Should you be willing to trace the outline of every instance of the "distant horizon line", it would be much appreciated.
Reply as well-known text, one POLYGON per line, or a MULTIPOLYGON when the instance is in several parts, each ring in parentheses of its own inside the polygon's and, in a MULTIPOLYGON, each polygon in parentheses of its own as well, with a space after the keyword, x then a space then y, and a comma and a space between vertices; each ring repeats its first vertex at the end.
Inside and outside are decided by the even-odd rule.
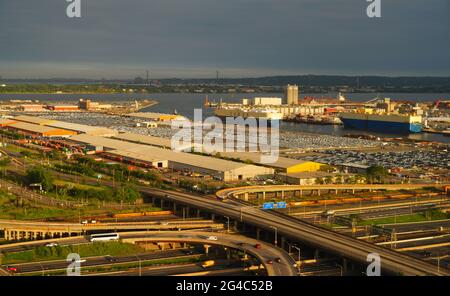
MULTIPOLYGON (((219 77, 218 79, 213 77, 199 77, 183 78, 179 77, 149 78, 150 81, 159 80, 209 80, 213 81, 220 80, 259 79, 281 77, 285 78, 304 77, 332 77, 365 78, 393 78, 391 79, 400 78, 450 78, 450 73, 448 76, 438 75, 394 75, 396 76, 373 74, 354 75, 338 74, 294 74, 290 75, 277 75, 255 76, 251 76, 219 77)), ((14 77, 12 78, 0 75, 0 80, 3 81, 13 80, 28 81, 50 80, 85 81, 131 81, 137 78, 140 78, 146 80, 146 77, 142 76, 136 76, 132 78, 107 78, 103 77, 99 78, 67 77, 62 76, 60 77, 27 78, 14 77)))

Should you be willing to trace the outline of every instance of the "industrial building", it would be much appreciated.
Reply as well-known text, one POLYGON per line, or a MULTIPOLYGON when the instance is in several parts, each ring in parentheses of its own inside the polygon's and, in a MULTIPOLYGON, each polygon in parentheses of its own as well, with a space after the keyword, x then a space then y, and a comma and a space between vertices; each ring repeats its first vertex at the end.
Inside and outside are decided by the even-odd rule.
POLYGON ((90 136, 85 134, 81 134, 69 138, 73 141, 96 147, 96 149, 102 149, 107 157, 115 156, 116 157, 122 157, 129 162, 134 161, 137 165, 140 163, 150 163, 154 166, 159 167, 164 167, 167 160, 167 168, 179 171, 197 173, 210 176, 225 181, 231 181, 244 180, 260 176, 269 176, 274 174, 274 170, 270 168, 252 165, 193 154, 181 152, 177 152, 167 149, 132 143, 114 139, 95 136, 90 136))
POLYGON ((165 138, 146 135, 143 135, 131 133, 125 132, 127 133, 118 133, 120 134, 114 136, 113 138, 117 139, 131 142, 141 144, 149 145, 164 148, 171 148, 171 140, 165 138))
POLYGON ((238 159, 245 162, 251 161, 251 162, 275 169, 277 172, 291 174, 289 173, 308 172, 315 172, 320 170, 326 167, 326 165, 321 163, 309 161, 305 161, 299 160, 283 157, 278 157, 277 161, 273 163, 265 163, 261 160, 264 154, 256 152, 225 152, 220 155, 234 159, 238 159))
POLYGON ((65 112, 69 112, 80 111, 79 106, 75 105, 49 105, 48 104, 47 109, 54 111, 65 112))
POLYGON ((4 127, 10 125, 14 123, 16 123, 16 121, 10 119, 4 118, 0 118, 0 127, 4 127))
POLYGON ((76 134, 76 132, 41 125, 24 122, 17 122, 15 123, 9 124, 4 128, 23 134, 27 136, 36 137, 68 137, 76 134))
POLYGON ((88 125, 72 123, 59 121, 54 121, 46 125, 53 127, 60 128, 61 128, 77 132, 79 134, 85 134, 95 136, 111 137, 117 135, 118 131, 116 130, 103 127, 92 126, 88 125))
POLYGON ((350 173, 365 174, 370 166, 368 165, 361 164, 355 163, 341 163, 336 166, 340 169, 340 171, 347 173, 350 173))
POLYGON ((52 120, 34 116, 22 115, 21 115, 14 117, 15 122, 16 121, 19 121, 29 123, 40 125, 48 125, 56 121, 54 120, 52 120))
POLYGON ((120 162, 127 163, 144 167, 167 168, 168 166, 168 160, 160 158, 158 155, 149 155, 148 153, 144 153, 132 152, 124 150, 113 150, 111 151, 107 151, 102 154, 106 157, 120 162))
MULTIPOLYGON (((130 142, 140 144, 148 145, 168 149, 172 149, 172 144, 170 139, 165 138, 146 135, 135 134, 126 132, 127 133, 121 133, 113 137, 113 138, 130 142)), ((179 151, 185 151, 190 152, 195 144, 189 143, 178 143, 184 146, 178 146, 177 149, 179 151)))
POLYGON ((97 102, 92 102, 91 100, 87 99, 80 99, 78 105, 79 109, 88 111, 93 110, 111 109, 113 105, 109 104, 101 104, 97 102))
POLYGON ((298 103, 298 95, 299 97, 298 86, 296 85, 290 85, 288 84, 286 88, 286 94, 287 104, 290 105, 297 105, 298 103))
POLYGON ((95 136, 101 136, 110 137, 118 134, 118 131, 112 129, 101 127, 92 126, 80 124, 66 122, 54 120, 47 119, 39 117, 25 115, 21 115, 13 118, 13 120, 23 122, 46 126, 54 128, 63 129, 77 133, 82 133, 95 136))
POLYGON ((250 102, 252 105, 259 106, 278 106, 282 105, 282 98, 274 97, 256 97, 249 101, 249 99, 243 99, 242 101, 243 105, 248 105, 250 102))
POLYGON ((323 184, 328 179, 330 183, 334 183, 338 177, 336 174, 325 172, 318 171, 316 172, 306 172, 288 173, 290 174, 282 173, 277 175, 277 180, 281 181, 288 184, 299 185, 310 185, 323 184))
POLYGON ((44 108, 45 106, 41 104, 23 104, 25 105, 20 105, 19 109, 20 111, 29 112, 39 112, 44 111, 44 108))

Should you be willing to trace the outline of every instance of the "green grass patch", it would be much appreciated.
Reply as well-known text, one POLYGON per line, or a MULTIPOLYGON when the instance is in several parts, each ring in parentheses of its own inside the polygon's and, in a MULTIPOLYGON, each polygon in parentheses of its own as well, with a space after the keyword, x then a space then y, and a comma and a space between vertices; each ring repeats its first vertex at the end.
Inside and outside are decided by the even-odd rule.
MULTIPOLYGON (((156 266, 183 264, 195 263, 204 261, 205 259, 203 255, 200 255, 195 257, 172 258, 166 259, 153 259, 145 261, 141 261, 141 268, 156 266)), ((105 273, 110 272, 125 271, 131 269, 139 269, 139 262, 131 262, 133 263, 113 264, 115 265, 92 267, 81 267, 81 273, 86 274, 105 273)), ((66 275, 66 270, 57 270, 45 272, 45 275, 58 276, 62 276, 66 275)), ((42 275, 42 272, 37 272, 35 273, 28 273, 24 276, 37 276, 42 275)))
POLYGON ((98 191, 105 190, 106 187, 104 186, 97 186, 84 184, 76 183, 71 182, 62 180, 54 180, 53 183, 54 186, 68 188, 76 188, 82 190, 96 190, 98 191))
POLYGON ((90 257, 110 255, 113 256, 121 256, 145 253, 145 249, 137 245, 119 242, 97 242, 92 244, 75 245, 67 246, 46 247, 44 246, 35 248, 35 249, 22 252, 10 253, 5 253, 2 259, 2 264, 17 264, 22 263, 43 261, 60 260, 66 259, 68 254, 73 253, 78 253, 82 257, 90 257))
POLYGON ((398 217, 390 217, 360 221, 358 224, 362 226, 369 225, 395 224, 419 222, 439 220, 450 219, 450 214, 439 211, 428 211, 428 212, 413 214, 397 216, 398 217))

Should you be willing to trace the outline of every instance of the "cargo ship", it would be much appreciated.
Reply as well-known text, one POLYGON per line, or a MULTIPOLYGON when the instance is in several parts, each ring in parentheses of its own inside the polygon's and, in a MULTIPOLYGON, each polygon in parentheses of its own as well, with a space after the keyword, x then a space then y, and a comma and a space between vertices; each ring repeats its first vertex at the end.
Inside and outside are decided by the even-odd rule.
POLYGON ((214 110, 214 114, 219 117, 223 118, 230 117, 241 117, 245 119, 249 118, 264 119, 269 121, 274 120, 283 120, 283 114, 275 109, 265 108, 245 108, 240 106, 238 107, 219 107, 214 110))
POLYGON ((398 114, 392 114, 386 113, 382 114, 360 113, 355 113, 345 112, 340 114, 340 118, 346 128, 371 131, 375 132, 400 134, 415 133, 422 132, 422 117, 418 116, 398 114))

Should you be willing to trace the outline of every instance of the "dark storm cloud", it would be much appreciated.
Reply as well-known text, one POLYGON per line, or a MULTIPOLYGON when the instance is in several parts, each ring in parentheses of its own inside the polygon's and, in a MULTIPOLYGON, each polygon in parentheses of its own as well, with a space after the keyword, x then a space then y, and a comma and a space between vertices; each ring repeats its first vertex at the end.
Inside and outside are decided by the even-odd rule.
POLYGON ((224 75, 234 76, 319 73, 411 75, 450 75, 450 39, 449 0, 382 0, 382 19, 369 19, 364 12, 368 3, 364 0, 129 0, 82 0, 82 19, 68 19, 65 14, 67 2, 63 0, 20 0, 14 1, 0 0, 0 75, 7 76, 37 77, 42 76, 125 77, 150 69, 155 76, 211 76, 219 68, 224 75))

